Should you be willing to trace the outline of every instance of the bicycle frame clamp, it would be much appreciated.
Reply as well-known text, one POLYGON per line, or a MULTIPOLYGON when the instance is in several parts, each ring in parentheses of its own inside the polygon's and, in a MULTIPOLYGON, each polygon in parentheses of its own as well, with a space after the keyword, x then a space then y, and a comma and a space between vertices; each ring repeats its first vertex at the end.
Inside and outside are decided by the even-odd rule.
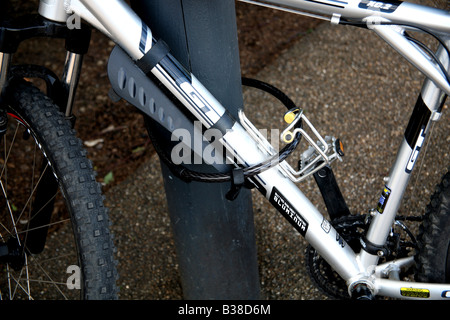
MULTIPOLYGON (((289 124, 287 128, 282 131, 280 138, 283 142, 288 143, 292 142, 298 133, 306 140, 309 145, 308 149, 301 154, 301 158, 299 162, 299 170, 293 169, 291 165, 284 161, 279 164, 280 169, 284 175, 294 182, 300 182, 337 159, 341 161, 344 154, 343 150, 343 146, 340 140, 330 136, 323 138, 304 114, 300 108, 295 108, 288 111, 284 116, 284 120, 289 124), (308 134, 302 127, 305 123, 313 135, 308 134)), ((276 155, 276 150, 254 126, 241 110, 239 113, 240 122, 245 129, 252 137, 256 142, 261 150, 266 152, 270 156, 276 155)))

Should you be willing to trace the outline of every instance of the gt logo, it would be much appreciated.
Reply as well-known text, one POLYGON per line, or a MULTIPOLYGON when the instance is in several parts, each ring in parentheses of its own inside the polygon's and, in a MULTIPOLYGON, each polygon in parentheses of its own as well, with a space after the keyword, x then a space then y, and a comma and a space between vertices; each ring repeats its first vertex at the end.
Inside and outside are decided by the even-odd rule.
POLYGON ((422 146, 425 139, 425 127, 423 126, 420 132, 419 138, 418 138, 415 146, 411 153, 410 157, 405 170, 408 174, 411 173, 415 163, 417 159, 422 146))

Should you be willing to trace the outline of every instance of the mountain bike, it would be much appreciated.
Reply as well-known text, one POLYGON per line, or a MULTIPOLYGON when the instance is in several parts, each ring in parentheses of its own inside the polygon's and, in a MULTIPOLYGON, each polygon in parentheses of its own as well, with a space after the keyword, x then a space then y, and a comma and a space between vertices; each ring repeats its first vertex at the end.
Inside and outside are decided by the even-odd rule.
MULTIPOLYGON (((51 189, 47 185, 59 185, 69 207, 68 221, 72 222, 83 272, 81 278, 86 291, 114 295, 114 259, 106 225, 90 227, 89 222, 108 221, 106 212, 80 219, 73 203, 84 203, 84 210, 102 202, 96 187, 83 188, 81 182, 94 181, 81 172, 67 173, 63 169, 73 166, 85 169, 90 167, 82 150, 52 147, 65 135, 58 125, 64 125, 71 134, 71 107, 87 38, 85 26, 67 28, 67 22, 79 17, 117 43, 108 62, 108 75, 112 86, 111 97, 126 100, 175 136, 181 138, 179 129, 192 130, 199 122, 215 151, 213 159, 204 159, 213 167, 221 165, 220 158, 235 166, 232 172, 202 173, 183 166, 183 153, 164 154, 156 145, 159 156, 177 176, 192 181, 232 183, 227 199, 233 200, 242 188, 256 188, 307 241, 306 262, 312 278, 326 293, 335 298, 372 299, 383 297, 407 299, 450 299, 450 224, 449 220, 450 172, 444 175, 423 216, 401 216, 397 214, 408 183, 432 123, 440 119, 446 95, 450 93, 449 70, 449 43, 450 19, 446 11, 407 2, 355 0, 299 0, 241 1, 327 20, 336 25, 341 24, 364 28, 377 34, 426 76, 424 84, 407 126, 395 160, 380 192, 379 200, 368 214, 351 215, 330 168, 333 161, 342 160, 344 153, 343 144, 338 138, 321 134, 308 119, 306 113, 279 89, 258 80, 243 79, 243 85, 257 88, 275 96, 287 109, 284 118, 286 125, 279 136, 283 146, 280 150, 270 143, 241 111, 235 120, 206 88, 173 57, 164 41, 153 39, 151 29, 122 1, 73 0, 69 1, 40 1, 39 17, 10 24, 3 22, 2 34, 0 86, 2 94, 4 137, 9 136, 11 122, 24 129, 23 139, 34 143, 44 157, 37 180, 46 182, 43 192, 51 189), (65 38, 68 51, 65 75, 61 82, 46 69, 34 66, 18 67, 10 65, 11 56, 24 38, 41 35, 65 38), (328 218, 304 195, 297 184, 312 177, 316 180, 327 208, 328 218), (87 235, 104 237, 91 252, 95 261, 87 259, 83 249, 87 235), (437 39, 439 47, 436 53, 411 35, 416 32, 423 33, 437 39), (32 77, 44 78, 50 101, 24 80, 32 77), (83 196, 70 198, 73 190, 87 190, 99 197, 95 201, 85 201, 83 196), (306 144, 295 169, 286 159, 302 144, 306 144), (417 236, 406 226, 410 220, 418 220, 423 224, 417 236), (182 106, 155 104, 156 98, 177 100, 182 106), (86 270, 101 265, 98 271, 103 277, 93 276, 86 270), (57 117, 54 125, 39 119, 57 117), (93 291, 89 281, 97 281, 93 291), (106 255, 98 247, 108 248, 106 255)), ((46 246, 46 235, 30 242, 34 230, 50 225, 48 215, 41 212, 29 215, 20 214, 7 234, 2 233, 2 260, 9 275, 11 268, 27 274, 29 261, 41 251, 28 246, 37 243, 46 246), (27 226, 37 220, 37 225, 28 232, 18 232, 20 220, 27 226)), ((19 200, 13 201, 2 181, 6 217, 14 217, 19 200)), ((33 188, 23 206, 28 209, 30 202, 50 203, 53 211, 53 196, 42 196, 33 188)), ((77 146, 72 135, 67 142, 68 146, 77 146)), ((21 211, 33 212, 32 208, 21 211)))

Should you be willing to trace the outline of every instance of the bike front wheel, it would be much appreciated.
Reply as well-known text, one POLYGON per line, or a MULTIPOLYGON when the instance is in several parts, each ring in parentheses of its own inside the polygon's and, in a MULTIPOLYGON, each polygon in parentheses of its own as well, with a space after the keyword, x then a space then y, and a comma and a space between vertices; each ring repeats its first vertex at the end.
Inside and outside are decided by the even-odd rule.
POLYGON ((8 119, 7 129, 1 140, 0 169, 0 293, 2 299, 113 299, 117 297, 116 281, 117 277, 116 264, 113 257, 114 248, 109 229, 109 221, 107 209, 103 205, 103 197, 91 163, 88 159, 80 141, 75 135, 70 123, 48 97, 29 83, 22 82, 8 88, 5 105, 8 119))

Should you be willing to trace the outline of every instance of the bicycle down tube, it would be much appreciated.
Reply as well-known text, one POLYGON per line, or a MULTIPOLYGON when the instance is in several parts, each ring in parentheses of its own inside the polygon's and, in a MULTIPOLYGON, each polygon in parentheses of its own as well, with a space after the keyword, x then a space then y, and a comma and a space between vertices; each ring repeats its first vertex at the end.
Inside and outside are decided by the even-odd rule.
MULTIPOLYGON (((336 231, 290 179, 277 167, 272 167, 253 178, 259 190, 291 223, 347 283, 351 287, 356 284, 367 283, 372 290, 396 297, 401 290, 383 289, 390 286, 397 289, 402 285, 421 288, 425 286, 430 290, 430 298, 435 299, 447 298, 441 294, 450 290, 449 285, 439 284, 428 285, 397 281, 385 284, 388 280, 372 279, 377 261, 377 254, 364 251, 357 256, 346 242, 336 241, 341 238, 336 231)), ((228 127, 221 141, 225 147, 237 160, 238 164, 248 166, 266 161, 269 155, 261 150, 250 135, 240 124, 229 117, 222 105, 211 95, 195 77, 187 72, 170 54, 166 54, 151 70, 152 74, 174 94, 193 115, 208 129, 224 123, 233 124, 228 127)), ((365 240, 376 245, 383 245, 390 228, 409 176, 410 161, 415 159, 429 121, 434 120, 442 100, 442 89, 446 94, 450 94, 450 87, 436 65, 423 61, 424 53, 414 46, 414 53, 406 58, 433 80, 425 83, 422 92, 423 107, 419 102, 416 107, 417 112, 427 113, 425 105, 432 110, 422 123, 408 126, 410 134, 405 138, 388 182, 388 187, 391 191, 391 196, 383 216, 378 215, 365 240)), ((133 60, 138 61, 150 51, 153 41, 150 30, 123 1, 103 1, 81 0, 71 2, 67 12, 75 12, 111 37, 133 60), (122 24, 116 21, 127 21, 122 24)), ((304 9, 322 14, 327 14, 337 22, 341 19, 357 19, 361 21, 365 18, 372 15, 393 23, 418 25, 442 32, 450 32, 450 18, 438 10, 407 4, 397 4, 383 8, 374 8, 367 5, 368 1, 293 1, 265 1, 269 3, 289 5, 297 9, 304 9)), ((393 26, 381 24, 369 23, 374 30, 388 42, 402 37, 402 32, 393 26)))

